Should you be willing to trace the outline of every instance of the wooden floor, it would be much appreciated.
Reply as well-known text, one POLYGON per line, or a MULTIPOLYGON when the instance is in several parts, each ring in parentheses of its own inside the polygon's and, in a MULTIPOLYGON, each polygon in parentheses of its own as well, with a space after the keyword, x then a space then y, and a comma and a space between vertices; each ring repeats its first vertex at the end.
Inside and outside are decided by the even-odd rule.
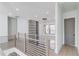
MULTIPOLYGON (((56 54, 55 54, 54 50, 49 49, 49 56, 78 56, 78 53, 77 48, 71 46, 65 45, 61 48, 61 50, 58 55, 56 54)), ((9 41, 8 43, 0 44, 0 46, 3 50, 8 49, 14 46, 14 42, 13 44, 14 41, 9 41), (8 47, 7 48, 7 46, 8 46, 8 47)), ((23 42, 19 41, 18 40, 17 48, 18 46, 21 50, 22 51, 24 50, 24 46, 23 48, 24 44, 22 45, 23 44, 19 44, 23 42)))
POLYGON ((59 54, 61 56, 78 56, 78 51, 76 47, 72 46, 64 45, 61 50, 59 54))
POLYGON ((61 52, 60 50, 59 54, 57 54, 52 50, 50 48, 49 52, 50 56, 79 56, 77 48, 72 46, 65 45, 61 48, 61 52))

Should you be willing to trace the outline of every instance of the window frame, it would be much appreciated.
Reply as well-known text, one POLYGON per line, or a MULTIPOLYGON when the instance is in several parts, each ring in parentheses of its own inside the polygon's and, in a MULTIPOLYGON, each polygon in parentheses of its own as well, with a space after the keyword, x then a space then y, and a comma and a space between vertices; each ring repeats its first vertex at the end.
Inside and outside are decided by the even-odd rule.
POLYGON ((56 29, 54 24, 46 24, 48 25, 45 25, 45 34, 49 34, 55 34, 56 29), (55 32, 51 33, 51 26, 53 25, 54 27, 54 31, 55 32), (48 33, 47 32, 46 26, 49 26, 48 27, 48 33))

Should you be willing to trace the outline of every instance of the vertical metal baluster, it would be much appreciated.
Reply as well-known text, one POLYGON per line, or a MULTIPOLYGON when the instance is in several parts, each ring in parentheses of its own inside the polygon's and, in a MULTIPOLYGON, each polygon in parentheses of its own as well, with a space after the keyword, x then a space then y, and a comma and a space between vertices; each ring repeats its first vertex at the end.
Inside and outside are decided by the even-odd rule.
POLYGON ((19 39, 19 31, 18 33, 18 41, 19 39))
POLYGON ((15 48, 16 46, 16 34, 14 35, 15 39, 15 48))
POLYGON ((45 39, 46 41, 46 55, 49 56, 49 52, 50 44, 50 40, 49 39, 45 39))
POLYGON ((48 39, 48 56, 50 56, 50 53, 49 55, 50 51, 50 39, 48 39))
MULTIPOLYGON (((17 40, 19 40, 19 37, 20 33, 18 31, 17 40)), ((20 48, 18 46, 17 44, 17 48, 20 48)), ((17 43, 18 43, 18 42, 17 41, 17 43)))
POLYGON ((26 52, 26 32, 25 34, 25 54, 26 52))

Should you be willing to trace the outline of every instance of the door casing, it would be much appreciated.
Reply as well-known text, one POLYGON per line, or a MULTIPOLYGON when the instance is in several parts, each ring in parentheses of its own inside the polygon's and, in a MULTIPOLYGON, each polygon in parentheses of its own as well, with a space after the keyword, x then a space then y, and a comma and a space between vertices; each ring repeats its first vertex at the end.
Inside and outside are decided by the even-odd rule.
MULTIPOLYGON (((75 34, 75 17, 71 17, 73 18, 65 18, 64 21, 64 45, 65 43, 66 34, 65 36, 66 33, 65 32, 65 21, 67 20, 71 21, 69 20, 74 20, 74 36, 75 34)), ((74 45, 71 46, 75 46, 75 35, 74 37, 74 45)))

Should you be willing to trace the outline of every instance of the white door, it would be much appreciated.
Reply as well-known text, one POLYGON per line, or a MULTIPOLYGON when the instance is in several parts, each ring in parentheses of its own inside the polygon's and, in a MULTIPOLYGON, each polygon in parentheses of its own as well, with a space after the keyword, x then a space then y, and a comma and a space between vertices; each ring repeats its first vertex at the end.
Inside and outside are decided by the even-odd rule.
POLYGON ((75 44, 75 18, 68 18, 70 19, 65 19, 64 24, 65 22, 64 26, 65 24, 64 30, 65 28, 65 41, 64 39, 65 43, 66 44, 72 46, 76 45, 75 44))

